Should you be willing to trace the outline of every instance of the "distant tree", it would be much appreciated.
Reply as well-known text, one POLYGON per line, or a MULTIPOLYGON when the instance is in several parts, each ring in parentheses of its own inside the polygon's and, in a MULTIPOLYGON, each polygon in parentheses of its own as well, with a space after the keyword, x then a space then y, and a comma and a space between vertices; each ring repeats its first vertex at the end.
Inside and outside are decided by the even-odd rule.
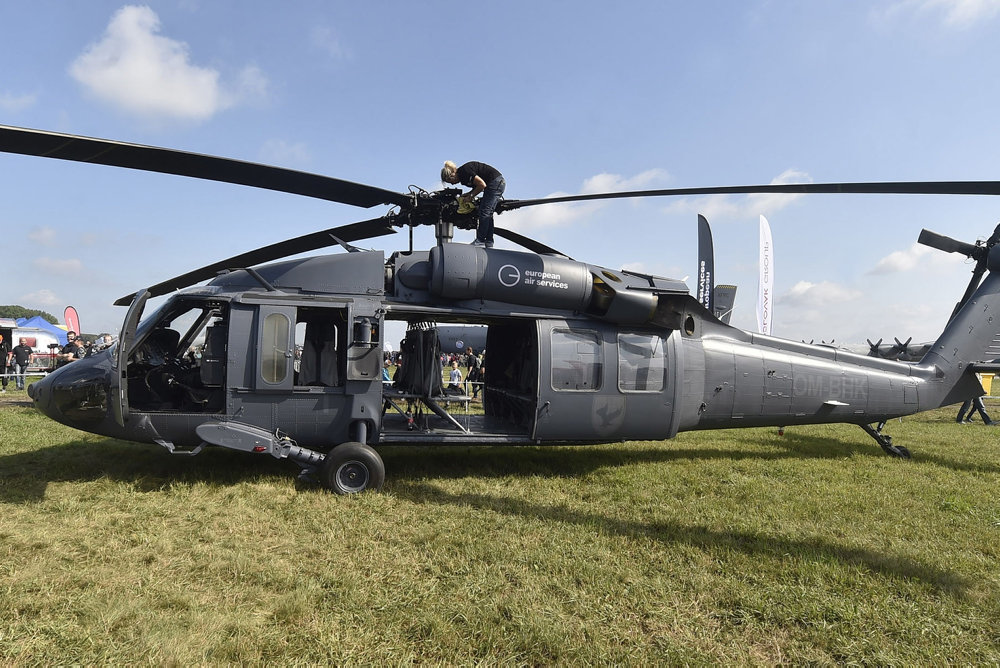
POLYGON ((17 319, 22 318, 30 318, 36 316, 40 316, 51 324, 55 325, 59 322, 57 318, 51 314, 39 310, 29 309, 16 305, 0 305, 0 317, 17 319))

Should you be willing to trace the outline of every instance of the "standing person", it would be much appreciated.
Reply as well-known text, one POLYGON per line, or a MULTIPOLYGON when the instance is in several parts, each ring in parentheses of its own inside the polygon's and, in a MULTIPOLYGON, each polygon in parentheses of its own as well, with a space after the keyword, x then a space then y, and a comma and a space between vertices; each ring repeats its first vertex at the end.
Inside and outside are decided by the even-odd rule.
POLYGON ((15 377, 15 382, 17 390, 25 390, 25 383, 26 373, 29 366, 34 360, 34 353, 32 348, 27 345, 27 339, 22 336, 19 340, 19 345, 12 349, 11 356, 13 362, 15 377))
POLYGON ((481 384, 480 381, 480 362, 478 358, 475 354, 471 346, 466 348, 467 366, 467 373, 466 378, 471 387, 471 394, 473 399, 477 399, 481 384))
POLYGON ((57 359, 57 366, 61 367, 70 362, 76 359, 76 346, 75 342, 77 337, 75 331, 69 330, 67 333, 67 344, 61 348, 60 352, 57 359))
POLYGON ((446 161, 441 171, 441 180, 450 184, 460 184, 472 190, 461 198, 470 201, 478 195, 484 193, 478 207, 478 216, 477 235, 473 245, 492 247, 494 243, 493 230, 494 226, 493 219, 494 210, 505 190, 505 181, 500 171, 488 164, 476 161, 467 162, 459 167, 452 161, 446 161))
POLYGON ((0 333, 0 376, 2 376, 2 389, 0 389, 0 393, 6 393, 7 388, 9 381, 7 371, 10 365, 11 351, 9 344, 4 338, 5 337, 0 333))
MULTIPOLYGON (((956 418, 956 422, 961 423, 971 423, 974 412, 978 411, 985 425, 992 425, 996 424, 990 417, 986 410, 981 396, 964 402, 960 408, 959 412, 956 418)), ((982 376, 977 373, 976 377, 982 384, 982 376)))
POLYGON ((86 357, 87 353, 83 340, 75 336, 63 349, 63 351, 60 355, 60 367, 79 359, 86 357))
POLYGON ((458 360, 452 362, 452 367, 449 373, 449 383, 447 389, 448 394, 462 395, 462 375, 460 370, 458 360))
POLYGON ((992 425, 996 424, 990 417, 986 411, 982 397, 976 397, 975 399, 969 400, 963 403, 956 419, 957 423, 971 423, 973 414, 978 411, 985 425, 992 425))

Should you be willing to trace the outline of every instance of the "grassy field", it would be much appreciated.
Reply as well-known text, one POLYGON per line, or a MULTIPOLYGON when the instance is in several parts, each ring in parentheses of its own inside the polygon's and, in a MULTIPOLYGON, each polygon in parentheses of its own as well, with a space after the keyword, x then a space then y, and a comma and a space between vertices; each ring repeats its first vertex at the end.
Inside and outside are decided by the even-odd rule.
POLYGON ((0 663, 7 665, 157 663, 498 663, 509 664, 652 663, 993 664, 1000 662, 1000 428, 954 424, 952 408, 892 422, 886 430, 915 454, 911 462, 889 458, 856 426, 821 427, 688 433, 668 442, 549 448, 395 448, 382 450, 388 473, 383 492, 341 498, 295 480, 295 464, 214 449, 194 458, 172 457, 156 445, 135 445, 93 436, 52 423, 25 406, 0 406, 0 663))

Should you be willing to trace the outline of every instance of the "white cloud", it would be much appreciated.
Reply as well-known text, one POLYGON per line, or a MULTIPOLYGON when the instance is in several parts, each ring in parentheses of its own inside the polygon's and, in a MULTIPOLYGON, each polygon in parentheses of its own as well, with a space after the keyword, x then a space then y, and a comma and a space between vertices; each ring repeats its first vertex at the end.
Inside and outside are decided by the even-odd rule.
POLYGON ((317 25, 312 28, 309 35, 309 42, 315 48, 321 51, 333 60, 345 60, 351 58, 351 52, 344 46, 339 38, 330 27, 323 25, 317 25))
POLYGON ((669 180, 669 174, 663 169, 650 169, 631 177, 624 177, 618 174, 602 173, 589 178, 585 180, 581 189, 581 194, 589 194, 609 192, 623 192, 637 190, 650 189, 655 185, 664 183, 669 180))
POLYGON ((260 152, 262 162, 269 164, 304 165, 310 163, 310 155, 306 144, 301 142, 293 143, 277 139, 266 140, 260 152))
POLYGON ((893 252, 879 260, 875 267, 866 273, 873 275, 881 275, 912 271, 916 269, 924 270, 930 268, 938 269, 943 268, 953 269, 957 265, 965 262, 965 257, 959 254, 941 252, 927 246, 914 242, 909 248, 893 252))
POLYGON ((18 303, 25 305, 29 308, 35 306, 49 307, 59 304, 61 300, 50 290, 46 289, 42 289, 35 292, 22 295, 18 300, 18 303))
POLYGON ((37 244, 45 246, 50 246, 54 245, 57 239, 57 233, 55 229, 47 226, 33 228, 28 234, 29 240, 37 244))
POLYGON ((887 18, 903 15, 920 14, 932 14, 940 16, 943 24, 949 28, 964 29, 991 19, 1000 14, 1000 0, 899 0, 880 13, 887 18))
POLYGON ((18 95, 8 92, 0 93, 0 110, 7 112, 18 112, 33 106, 37 100, 37 96, 33 94, 26 94, 18 95))
MULTIPOLYGON (((664 211, 670 214, 700 213, 710 220, 717 218, 739 219, 756 217, 761 214, 771 215, 785 208, 803 195, 796 194, 772 193, 755 193, 747 195, 712 195, 701 197, 687 197, 671 202, 664 211)), ((770 181, 770 185, 797 183, 811 183, 812 180, 807 173, 789 169, 770 181)))
MULTIPOLYGON (((579 220, 606 206, 610 200, 595 200, 593 201, 557 203, 525 208, 503 214, 501 226, 521 232, 548 227, 562 226, 579 220)), ((603 173, 585 179, 578 194, 593 194, 651 189, 656 185, 666 182, 670 175, 663 169, 651 169, 630 177, 626 177, 619 174, 603 173)), ((553 198, 569 196, 568 192, 555 192, 544 197, 553 198)))
POLYGON ((69 276, 75 276, 80 275, 83 271, 83 263, 78 259, 56 259, 45 257, 34 258, 32 263, 35 267, 47 273, 69 276))
POLYGON ((805 281, 799 281, 786 293, 778 297, 778 303, 794 307, 800 306, 814 308, 821 308, 827 305, 848 302, 863 297, 861 291, 828 281, 823 281, 816 283, 805 281))
POLYGON ((89 46, 70 66, 70 74, 90 92, 100 99, 130 113, 148 118, 202 121, 223 110, 245 100, 258 98, 266 93, 267 81, 261 72, 252 66, 242 70, 233 86, 224 85, 217 70, 190 63, 188 44, 160 35, 160 21, 154 10, 144 6, 125 6, 112 17, 101 40, 89 46))

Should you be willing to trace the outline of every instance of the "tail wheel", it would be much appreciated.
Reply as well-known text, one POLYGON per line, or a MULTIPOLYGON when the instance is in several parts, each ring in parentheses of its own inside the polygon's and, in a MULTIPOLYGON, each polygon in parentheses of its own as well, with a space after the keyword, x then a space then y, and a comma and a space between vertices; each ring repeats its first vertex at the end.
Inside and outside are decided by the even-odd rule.
POLYGON ((364 444, 355 442, 347 442, 335 447, 325 456, 319 472, 320 480, 323 485, 335 493, 343 495, 359 493, 369 489, 379 490, 383 484, 385 477, 384 463, 378 453, 372 448, 364 444))

